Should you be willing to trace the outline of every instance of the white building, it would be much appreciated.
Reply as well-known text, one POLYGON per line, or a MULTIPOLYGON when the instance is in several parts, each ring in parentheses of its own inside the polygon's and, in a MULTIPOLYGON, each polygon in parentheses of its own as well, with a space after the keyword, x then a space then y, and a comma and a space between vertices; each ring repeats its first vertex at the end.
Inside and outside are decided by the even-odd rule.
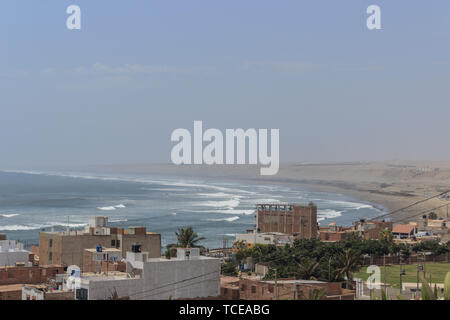
POLYGON ((15 240, 0 240, 0 266, 14 266, 18 263, 24 263, 25 266, 31 266, 31 263, 29 261, 29 256, 30 252, 24 249, 23 244, 15 240))
POLYGON ((254 244, 269 245, 269 244, 282 246, 286 245, 292 245, 294 240, 295 239, 291 236, 285 233, 273 232, 262 233, 252 232, 254 233, 236 234, 236 242, 243 242, 248 244, 255 245, 254 244))
POLYGON ((198 248, 177 248, 177 258, 168 259, 164 258, 154 258, 148 259, 148 252, 127 252, 127 273, 114 272, 107 275, 103 274, 82 274, 79 287, 76 291, 76 299, 100 300, 109 299, 113 297, 134 300, 158 300, 188 298, 215 297, 220 295, 220 259, 200 256, 198 248))

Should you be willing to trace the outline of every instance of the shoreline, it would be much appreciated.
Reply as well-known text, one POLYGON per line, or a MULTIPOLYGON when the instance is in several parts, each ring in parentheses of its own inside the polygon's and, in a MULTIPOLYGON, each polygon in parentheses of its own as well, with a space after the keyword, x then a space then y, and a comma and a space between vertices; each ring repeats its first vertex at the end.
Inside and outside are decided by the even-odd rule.
MULTIPOLYGON (((351 197, 372 204, 376 208, 385 212, 389 212, 400 209, 450 189, 450 161, 406 161, 395 160, 382 162, 300 163, 281 164, 277 176, 261 176, 257 165, 241 165, 237 166, 221 165, 191 165, 179 166, 164 164, 116 165, 83 167, 87 169, 100 173, 162 174, 180 178, 206 179, 210 178, 252 182, 296 186, 312 191, 333 193, 351 197)), ((405 223, 419 220, 424 212, 435 211, 439 217, 446 217, 446 208, 433 209, 450 203, 450 197, 442 197, 429 200, 406 210, 397 212, 391 218, 394 223, 398 222, 405 223)))

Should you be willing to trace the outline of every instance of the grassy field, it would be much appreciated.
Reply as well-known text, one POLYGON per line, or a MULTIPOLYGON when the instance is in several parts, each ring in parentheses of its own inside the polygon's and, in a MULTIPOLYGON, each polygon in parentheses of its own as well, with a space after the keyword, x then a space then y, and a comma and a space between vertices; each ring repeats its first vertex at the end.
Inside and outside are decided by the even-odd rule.
MULTIPOLYGON (((444 279, 446 273, 450 271, 450 263, 430 263, 425 264, 426 271, 426 275, 428 282, 431 274, 431 279, 432 283, 443 283, 444 279)), ((394 265, 392 266, 386 266, 387 273, 386 282, 394 287, 399 288, 400 278, 400 265, 394 265)), ((406 273, 402 278, 403 283, 416 283, 417 279, 417 263, 412 265, 402 265, 402 268, 406 273)), ((370 274, 366 273, 367 267, 363 267, 359 272, 354 274, 354 278, 360 278, 366 281, 370 274)), ((381 270, 381 282, 384 282, 384 266, 379 266, 381 270)))

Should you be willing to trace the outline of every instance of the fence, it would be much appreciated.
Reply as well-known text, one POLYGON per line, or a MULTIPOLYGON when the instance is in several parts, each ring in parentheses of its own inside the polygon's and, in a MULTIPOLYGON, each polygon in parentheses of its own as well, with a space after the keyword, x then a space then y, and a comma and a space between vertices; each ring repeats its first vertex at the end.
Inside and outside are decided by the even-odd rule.
POLYGON ((437 255, 428 255, 418 254, 410 255, 408 258, 401 261, 401 257, 399 256, 368 256, 364 257, 362 262, 362 266, 377 265, 382 265, 385 263, 389 265, 392 264, 400 264, 400 262, 403 264, 411 264, 423 262, 450 262, 450 257, 449 252, 445 254, 437 255))

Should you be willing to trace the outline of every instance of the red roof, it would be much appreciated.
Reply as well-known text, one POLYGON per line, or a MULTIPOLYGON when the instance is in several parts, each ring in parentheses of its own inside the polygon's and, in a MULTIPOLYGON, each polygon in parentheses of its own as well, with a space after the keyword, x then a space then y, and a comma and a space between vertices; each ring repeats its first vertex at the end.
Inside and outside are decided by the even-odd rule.
POLYGON ((410 224, 405 224, 407 225, 395 225, 393 228, 392 233, 409 234, 411 234, 414 230, 415 226, 410 224))

